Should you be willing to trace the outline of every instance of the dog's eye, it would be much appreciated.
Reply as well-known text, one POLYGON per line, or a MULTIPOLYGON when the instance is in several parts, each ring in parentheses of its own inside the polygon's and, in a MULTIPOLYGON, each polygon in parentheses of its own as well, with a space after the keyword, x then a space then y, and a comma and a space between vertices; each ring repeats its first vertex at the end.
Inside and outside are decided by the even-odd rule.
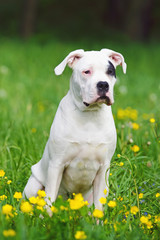
POLYGON ((89 70, 85 70, 87 71, 82 72, 87 75, 91 74, 91 71, 89 70))
POLYGON ((109 66, 107 72, 106 72, 108 75, 116 77, 115 69, 112 63, 109 61, 109 66))
POLYGON ((115 71, 111 69, 108 69, 107 74, 112 75, 114 75, 115 71))

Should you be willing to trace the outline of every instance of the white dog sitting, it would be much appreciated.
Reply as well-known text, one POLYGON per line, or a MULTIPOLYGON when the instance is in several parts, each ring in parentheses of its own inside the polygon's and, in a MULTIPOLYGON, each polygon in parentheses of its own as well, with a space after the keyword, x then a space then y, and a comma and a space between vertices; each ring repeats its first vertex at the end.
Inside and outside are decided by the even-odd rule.
POLYGON ((74 70, 70 82, 70 89, 67 94, 60 103, 50 131, 50 136, 46 145, 42 159, 36 164, 31 167, 32 173, 24 190, 24 195, 28 198, 32 196, 36 196, 39 189, 45 188, 46 195, 53 203, 59 194, 67 199, 69 193, 82 193, 84 200, 88 201, 90 205, 94 203, 96 208, 102 210, 102 205, 99 200, 101 197, 105 197, 104 190, 108 190, 108 181, 110 162, 116 147, 116 131, 111 109, 114 100, 113 95, 113 88, 116 81, 115 69, 117 65, 121 65, 124 73, 126 73, 126 64, 121 54, 108 49, 103 49, 100 51, 91 51, 77 50, 70 53, 55 69, 55 75, 61 75, 67 64, 74 70))

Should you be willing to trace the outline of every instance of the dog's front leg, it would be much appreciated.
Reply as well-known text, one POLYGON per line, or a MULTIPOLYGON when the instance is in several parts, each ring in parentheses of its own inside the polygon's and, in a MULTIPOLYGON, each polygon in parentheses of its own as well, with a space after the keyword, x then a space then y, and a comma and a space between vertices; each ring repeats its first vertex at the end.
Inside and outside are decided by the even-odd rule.
POLYGON ((46 194, 47 198, 47 203, 50 205, 56 200, 60 185, 61 182, 64 169, 64 167, 59 165, 57 166, 50 162, 49 165, 48 169, 47 178, 45 189, 46 194))
POLYGON ((102 197, 106 197, 104 190, 106 189, 107 191, 107 195, 109 191, 108 184, 108 178, 109 172, 107 172, 107 184, 106 181, 106 175, 107 167, 103 167, 105 166, 101 167, 96 176, 95 181, 94 179, 93 192, 93 201, 96 209, 103 210, 102 204, 100 202, 100 198, 102 197))

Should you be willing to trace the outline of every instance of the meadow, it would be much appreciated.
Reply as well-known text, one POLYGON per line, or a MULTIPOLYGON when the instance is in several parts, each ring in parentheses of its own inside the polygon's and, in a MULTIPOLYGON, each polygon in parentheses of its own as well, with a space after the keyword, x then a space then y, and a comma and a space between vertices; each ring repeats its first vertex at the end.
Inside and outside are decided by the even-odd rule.
POLYGON ((66 42, 55 40, 51 40, 47 42, 32 40, 25 42, 3 38, 0 42, 0 239, 32 240, 59 239, 71 240, 76 239, 98 240, 109 239, 135 240, 152 239, 156 240, 160 239, 160 98, 160 69, 159 65, 160 45, 154 43, 146 44, 130 42, 121 43, 108 41, 99 42, 87 41, 66 42), (110 48, 123 54, 128 65, 127 74, 123 75, 121 67, 117 67, 117 82, 115 88, 115 102, 112 107, 118 135, 116 152, 111 162, 109 179, 110 185, 109 195, 105 198, 100 200, 104 205, 104 212, 95 211, 94 206, 88 208, 80 194, 74 195, 72 199, 64 202, 60 195, 52 207, 53 216, 49 217, 45 209, 45 192, 39 192, 38 197, 23 201, 21 194, 31 172, 30 168, 41 158, 49 133, 50 128, 60 100, 67 92, 69 88, 69 79, 72 71, 67 67, 62 76, 55 76, 53 70, 70 51, 81 48, 88 50, 99 50, 103 48, 110 48))

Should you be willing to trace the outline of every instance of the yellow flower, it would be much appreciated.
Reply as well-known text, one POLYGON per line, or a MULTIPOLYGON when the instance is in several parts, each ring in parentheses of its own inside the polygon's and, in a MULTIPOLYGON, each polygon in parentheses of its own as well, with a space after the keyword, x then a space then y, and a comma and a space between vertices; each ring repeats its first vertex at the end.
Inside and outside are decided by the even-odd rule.
POLYGON ((142 199, 143 197, 143 193, 140 193, 139 195, 139 199, 142 199))
POLYGON ((120 158, 122 156, 119 154, 117 154, 117 157, 120 158))
POLYGON ((107 193, 107 189, 103 189, 105 190, 103 191, 106 196, 107 193))
POLYGON ((157 193, 156 196, 156 198, 160 197, 160 193, 157 193))
POLYGON ((160 216, 155 216, 155 223, 156 223, 160 222, 160 216))
POLYGON ((147 224, 146 224, 148 229, 154 228, 153 227, 152 222, 150 221, 148 221, 147 224))
POLYGON ((14 196, 13 197, 18 200, 22 198, 22 193, 20 192, 15 192, 14 196))
POLYGON ((75 235, 75 239, 86 239, 87 237, 84 231, 77 231, 75 235))
POLYGON ((45 191, 43 190, 39 190, 37 193, 39 197, 45 197, 46 195, 45 191))
POLYGON ((43 207, 47 204, 46 203, 44 199, 38 199, 37 201, 37 205, 41 207, 43 207))
POLYGON ((44 113, 45 108, 42 102, 38 102, 38 111, 42 113, 43 111, 44 113))
POLYGON ((123 197, 118 197, 119 202, 120 201, 123 201, 123 197))
POLYGON ((31 131, 32 133, 36 133, 37 129, 36 128, 32 128, 31 131))
POLYGON ((42 206, 37 206, 36 208, 41 211, 43 212, 44 210, 42 206))
POLYGON ((33 211, 33 207, 32 206, 29 202, 25 201, 23 203, 22 201, 20 208, 22 212, 27 213, 31 213, 33 211))
POLYGON ((117 114, 117 118, 120 119, 124 119, 125 117, 125 111, 122 109, 118 109, 117 114))
POLYGON ((0 198, 1 201, 5 200, 6 198, 7 200, 7 196, 5 195, 1 195, 0 198))
POLYGON ((3 232, 3 236, 6 237, 13 237, 17 234, 16 233, 13 229, 7 229, 9 230, 4 230, 3 232))
POLYGON ((102 197, 99 199, 99 200, 101 204, 106 204, 106 198, 102 197))
POLYGON ((82 194, 78 193, 80 194, 74 194, 74 199, 70 199, 69 201, 70 207, 70 209, 75 210, 77 210, 81 208, 85 205, 86 205, 83 198, 82 194))
POLYGON ((110 176, 112 176, 112 173, 110 173, 110 176))
POLYGON ((123 162, 119 162, 121 163, 118 165, 122 167, 124 164, 123 162))
POLYGON ((104 216, 103 211, 96 209, 93 211, 93 216, 97 218, 102 218, 104 216))
POLYGON ((131 213, 135 215, 139 212, 139 210, 137 206, 132 206, 131 209, 131 213))
POLYGON ((104 221, 104 225, 105 225, 109 222, 108 221, 106 218, 104 221))
POLYGON ((148 218, 144 216, 143 215, 140 219, 141 223, 146 224, 148 223, 148 218))
POLYGON ((35 197, 30 197, 29 200, 30 203, 33 204, 37 204, 38 199, 35 197))
POLYGON ((54 206, 53 206, 50 208, 53 213, 57 213, 58 211, 58 209, 54 206))
POLYGON ((3 177, 5 174, 4 170, 1 169, 0 172, 0 177, 3 177))
POLYGON ((113 208, 117 206, 115 205, 117 205, 115 201, 109 201, 108 204, 108 206, 113 208))
POLYGON ((60 209, 63 211, 68 211, 68 208, 62 205, 61 204, 60 209))
POLYGON ((7 204, 3 206, 2 207, 2 213, 5 215, 11 215, 12 213, 11 214, 13 207, 11 205, 7 204))
POLYGON ((9 179, 7 182, 8 185, 12 183, 11 179, 10 181, 9 179))
POLYGON ((134 130, 138 130, 139 128, 139 124, 138 124, 134 122, 133 124, 132 122, 132 127, 134 130))
POLYGON ((125 214, 126 218, 127 216, 128 218, 129 212, 128 210, 125 214))
POLYGON ((131 147, 131 150, 136 153, 137 152, 140 150, 139 146, 135 145, 131 147))
POLYGON ((155 119, 154 118, 150 118, 149 122, 150 120, 150 123, 155 123, 155 119))

